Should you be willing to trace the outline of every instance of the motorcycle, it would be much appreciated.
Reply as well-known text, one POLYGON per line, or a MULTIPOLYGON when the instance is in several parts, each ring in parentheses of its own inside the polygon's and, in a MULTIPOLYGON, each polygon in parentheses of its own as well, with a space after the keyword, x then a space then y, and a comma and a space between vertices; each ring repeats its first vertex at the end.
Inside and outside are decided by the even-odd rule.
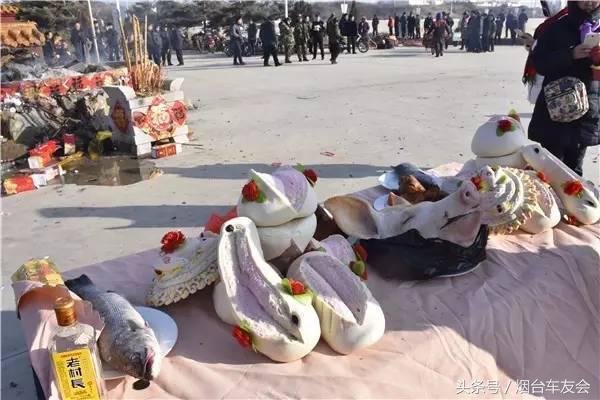
POLYGON ((359 51, 359 52, 364 53, 368 52, 370 48, 371 49, 377 49, 377 43, 367 35, 365 35, 360 37, 357 43, 357 47, 359 51))
POLYGON ((205 47, 208 51, 210 53, 214 53, 216 49, 216 42, 214 36, 210 33, 206 35, 205 40, 205 47))
MULTIPOLYGON (((231 47, 231 40, 227 39, 224 44, 223 47, 223 52, 224 52, 226 56, 231 57, 233 56, 233 51, 231 47)), ((248 42, 245 38, 242 42, 242 56, 247 57, 251 55, 249 43, 248 42)))

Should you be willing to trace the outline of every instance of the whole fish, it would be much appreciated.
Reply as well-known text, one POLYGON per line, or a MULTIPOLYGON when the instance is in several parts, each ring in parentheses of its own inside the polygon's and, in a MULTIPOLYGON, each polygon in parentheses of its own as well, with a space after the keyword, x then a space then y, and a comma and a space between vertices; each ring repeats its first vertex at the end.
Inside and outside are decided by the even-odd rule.
POLYGON ((158 376, 162 357, 158 341, 153 331, 147 324, 143 318, 125 298, 117 293, 103 291, 97 288, 85 273, 78 278, 65 281, 66 286, 83 299, 89 301, 104 320, 105 326, 98 340, 98 345, 101 358, 109 365, 116 370, 139 379, 152 380, 158 376))

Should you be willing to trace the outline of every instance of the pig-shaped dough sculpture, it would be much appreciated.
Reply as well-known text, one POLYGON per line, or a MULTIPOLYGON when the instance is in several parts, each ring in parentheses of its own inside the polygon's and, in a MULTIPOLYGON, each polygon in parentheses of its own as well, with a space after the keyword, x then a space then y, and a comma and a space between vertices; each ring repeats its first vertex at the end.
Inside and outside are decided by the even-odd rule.
POLYGON ((596 224, 600 219, 600 205, 598 189, 593 184, 583 181, 583 179, 547 150, 538 144, 532 144, 527 146, 523 147, 522 152, 523 156, 529 165, 544 175, 562 202, 569 216, 576 218, 581 224, 596 224))
POLYGON ((361 239, 383 239, 399 235, 411 229, 416 229, 426 239, 436 238, 446 240, 462 246, 470 246, 479 230, 481 214, 478 209, 480 201, 480 197, 476 187, 469 181, 463 183, 457 191, 443 199, 436 202, 423 202, 413 205, 405 201, 397 205, 386 207, 378 212, 367 202, 356 197, 348 196, 338 196, 328 199, 325 203, 325 207, 333 216, 335 221, 341 230, 348 235, 361 239))
POLYGON ((217 285, 213 293, 213 302, 218 316, 225 322, 234 326, 234 335, 242 346, 252 348, 275 361, 282 362, 289 362, 300 359, 309 353, 317 344, 321 335, 319 319, 310 301, 302 301, 293 294, 286 291, 282 278, 276 270, 264 260, 257 230, 254 223, 249 218, 239 217, 228 221, 222 226, 218 252, 218 261, 221 280, 217 285))
POLYGON ((385 277, 409 280, 458 275, 471 271, 484 260, 488 234, 487 227, 481 223, 480 196, 475 186, 469 181, 464 181, 458 190, 441 200, 434 202, 425 201, 414 205, 399 198, 399 203, 377 212, 367 200, 351 196, 339 196, 326 200, 325 206, 341 230, 348 235, 361 239, 361 243, 369 252, 369 263, 385 277))

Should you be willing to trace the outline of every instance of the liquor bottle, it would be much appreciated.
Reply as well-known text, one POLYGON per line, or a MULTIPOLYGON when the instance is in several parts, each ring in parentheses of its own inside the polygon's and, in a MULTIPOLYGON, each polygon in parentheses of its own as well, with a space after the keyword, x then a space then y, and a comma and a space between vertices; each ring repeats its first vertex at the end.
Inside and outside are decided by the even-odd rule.
POLYGON ((54 308, 57 320, 59 326, 50 344, 51 363, 61 400, 99 400, 104 398, 106 391, 102 375, 102 367, 96 343, 96 332, 92 326, 78 322, 76 317, 74 300, 69 297, 61 297, 56 300, 54 308))

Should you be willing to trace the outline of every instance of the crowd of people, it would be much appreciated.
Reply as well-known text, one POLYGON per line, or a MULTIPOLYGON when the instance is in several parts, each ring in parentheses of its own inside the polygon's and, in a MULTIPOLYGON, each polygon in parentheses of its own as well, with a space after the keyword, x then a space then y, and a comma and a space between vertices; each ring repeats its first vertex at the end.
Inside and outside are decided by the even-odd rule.
MULTIPOLYGON (((408 17, 404 11, 400 17, 397 13, 393 18, 390 14, 388 18, 388 26, 389 34, 399 38, 416 39, 421 39, 421 28, 420 15, 413 15, 413 11, 410 11, 408 17)), ((373 21, 377 20, 377 26, 379 21, 375 14, 373 21)), ((375 24, 374 29, 375 31, 375 24)))
MULTIPOLYGON (((370 31, 370 27, 364 16, 358 23, 353 15, 349 16, 345 14, 339 19, 333 14, 324 22, 319 14, 312 18, 298 14, 294 20, 288 17, 282 19, 278 26, 279 30, 279 36, 277 35, 275 27, 277 16, 266 18, 260 27, 251 19, 247 31, 251 54, 255 55, 255 46, 258 38, 263 49, 264 66, 270 66, 270 59, 273 58, 274 66, 280 66, 278 55, 279 42, 283 45, 284 63, 292 63, 291 56, 296 55, 299 62, 310 62, 308 56, 312 54, 312 60, 316 59, 320 54, 321 60, 325 59, 324 43, 326 36, 330 52, 330 62, 336 65, 338 57, 345 47, 348 53, 356 54, 357 41, 359 37, 366 37, 370 31)), ((231 43, 234 65, 246 65, 243 60, 242 47, 244 36, 242 16, 237 16, 230 30, 231 43)))
MULTIPOLYGON (((124 58, 121 40, 121 34, 115 29, 111 23, 105 24, 102 19, 94 22, 94 31, 83 29, 80 23, 76 22, 70 30, 70 46, 59 34, 52 32, 47 32, 43 52, 44 57, 48 65, 64 64, 74 59, 83 62, 95 62, 96 47, 97 43, 100 62, 115 61, 120 61, 124 58)), ((176 55, 179 65, 184 65, 183 54, 184 37, 180 29, 174 26, 155 26, 149 25, 147 43, 148 57, 158 65, 173 65, 171 60, 172 50, 176 55)), ((128 40, 130 45, 134 35, 130 34, 128 40)))
POLYGON ((470 52, 483 52, 494 51, 495 43, 502 38, 503 27, 505 27, 505 38, 508 39, 510 34, 511 43, 516 45, 517 31, 525 32, 528 19, 527 13, 523 9, 517 17, 510 9, 506 17, 502 11, 496 17, 492 11, 480 13, 477 9, 469 13, 465 12, 459 24, 459 28, 461 33, 461 50, 465 49, 470 52))
MULTIPOLYGON (((370 36, 377 37, 380 33, 378 16, 374 15, 369 23, 364 16, 358 22, 354 15, 343 14, 339 20, 333 13, 325 22, 318 14, 313 17, 298 15, 293 19, 284 17, 277 27, 278 16, 273 16, 265 19, 259 27, 252 19, 248 26, 247 33, 250 55, 255 55, 257 41, 260 39, 265 57, 265 67, 270 65, 268 54, 276 56, 279 48, 285 57, 284 63, 291 63, 293 54, 297 56, 299 62, 307 62, 309 53, 314 61, 319 54, 324 60, 324 37, 328 38, 330 52, 337 54, 329 60, 335 64, 339 54, 345 50, 350 54, 355 54, 358 41, 363 40, 368 41, 370 36), (278 36, 276 27, 280 28, 278 36)), ((388 17, 388 24, 389 35, 399 39, 422 40, 422 31, 428 46, 436 56, 443 56, 443 52, 451 41, 454 32, 461 32, 461 50, 465 49, 470 52, 481 52, 494 51, 496 41, 501 39, 503 28, 506 22, 506 39, 510 37, 515 45, 518 30, 525 31, 528 16, 523 8, 517 16, 510 9, 506 16, 501 11, 496 18, 492 12, 486 13, 475 10, 470 13, 465 12, 456 30, 454 20, 448 12, 438 13, 435 18, 429 13, 421 24, 421 16, 410 11, 388 17)), ((245 65, 243 58, 244 28, 242 18, 238 16, 230 30, 231 46, 235 65, 245 65)), ((276 67, 282 64, 273 56, 276 67)))

